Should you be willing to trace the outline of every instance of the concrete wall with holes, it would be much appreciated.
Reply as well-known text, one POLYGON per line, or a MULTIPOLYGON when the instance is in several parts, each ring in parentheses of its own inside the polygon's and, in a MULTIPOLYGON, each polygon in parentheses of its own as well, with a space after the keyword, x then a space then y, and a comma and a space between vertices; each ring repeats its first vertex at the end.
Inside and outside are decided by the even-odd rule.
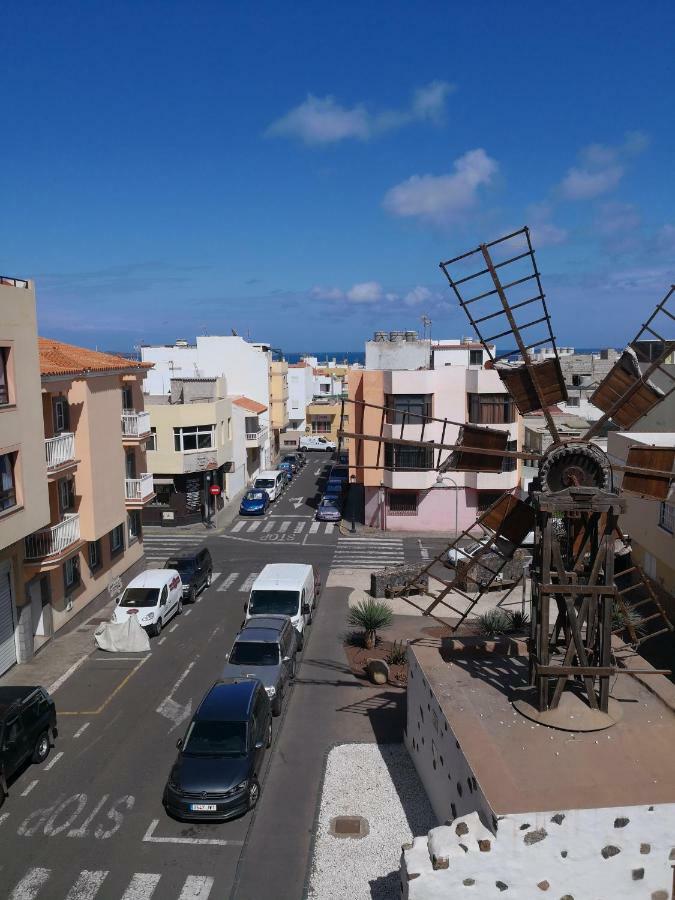
POLYGON ((675 862, 675 804, 541 812, 501 816, 495 834, 484 827, 476 813, 460 817, 448 825, 438 827, 404 847, 401 860, 401 892, 404 900, 439 900, 447 898, 471 898, 516 897, 522 900, 547 897, 566 900, 670 900, 675 862))

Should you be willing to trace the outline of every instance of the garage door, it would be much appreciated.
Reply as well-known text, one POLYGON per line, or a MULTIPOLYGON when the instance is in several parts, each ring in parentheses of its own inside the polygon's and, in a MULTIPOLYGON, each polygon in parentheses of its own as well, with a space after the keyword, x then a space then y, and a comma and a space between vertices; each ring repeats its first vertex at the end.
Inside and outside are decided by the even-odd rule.
POLYGON ((5 567, 0 570, 0 675, 16 663, 16 650, 14 634, 14 620, 9 568, 5 567))

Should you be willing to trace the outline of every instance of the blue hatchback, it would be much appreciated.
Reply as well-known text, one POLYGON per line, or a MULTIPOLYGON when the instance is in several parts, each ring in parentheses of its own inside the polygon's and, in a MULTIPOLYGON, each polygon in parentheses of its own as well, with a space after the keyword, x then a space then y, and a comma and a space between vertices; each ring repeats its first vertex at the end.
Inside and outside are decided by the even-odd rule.
POLYGON ((270 503, 269 496, 265 490, 253 489, 247 491, 242 499, 239 511, 240 515, 264 515, 268 508, 270 503))
POLYGON ((293 477, 294 473, 292 464, 290 462, 282 461, 278 465, 278 469, 286 473, 288 480, 291 481, 293 477))

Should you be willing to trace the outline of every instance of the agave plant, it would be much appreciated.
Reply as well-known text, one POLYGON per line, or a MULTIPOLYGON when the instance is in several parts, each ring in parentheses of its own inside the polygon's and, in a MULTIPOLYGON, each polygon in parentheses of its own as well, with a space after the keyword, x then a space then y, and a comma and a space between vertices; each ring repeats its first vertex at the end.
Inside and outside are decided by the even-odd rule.
POLYGON ((387 656, 386 662, 390 665, 402 665, 406 663, 407 657, 406 648, 403 643, 403 641, 394 641, 394 642, 387 656))
POLYGON ((483 636, 487 638, 492 638, 505 633, 511 630, 511 617, 503 610, 498 608, 494 608, 478 616, 476 621, 478 629, 483 636))
POLYGON ((355 606, 351 608, 348 617, 348 624, 362 628, 364 633, 364 644, 367 649, 371 649, 375 646, 377 639, 377 631, 391 625, 393 621, 393 612, 386 602, 370 598, 358 602, 355 606))
POLYGON ((510 626, 509 630, 514 631, 523 631, 529 626, 529 619, 528 614, 519 610, 509 611, 508 615, 510 620, 510 626))
POLYGON ((611 619, 612 630, 617 631, 631 625, 638 636, 645 634, 647 629, 639 612, 628 604, 620 605, 616 602, 612 604, 611 619))

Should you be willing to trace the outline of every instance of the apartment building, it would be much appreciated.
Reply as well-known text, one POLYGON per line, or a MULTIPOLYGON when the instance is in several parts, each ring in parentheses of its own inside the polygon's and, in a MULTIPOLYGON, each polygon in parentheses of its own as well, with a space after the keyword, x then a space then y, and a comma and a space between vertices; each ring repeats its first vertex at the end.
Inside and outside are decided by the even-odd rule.
POLYGON ((153 364, 153 369, 148 372, 144 387, 145 393, 156 396, 169 393, 172 378, 225 378, 229 395, 233 398, 242 396, 249 398, 264 409, 256 413, 258 428, 255 448, 248 448, 257 452, 248 455, 259 459, 259 469, 271 465, 272 455, 270 440, 270 371, 272 360, 271 347, 267 344, 252 344, 235 335, 229 336, 198 336, 194 345, 184 341, 177 341, 172 345, 148 345, 141 348, 142 360, 153 364))
POLYGON ((48 526, 35 530, 25 538, 24 578, 32 609, 43 611, 35 624, 35 643, 44 642, 87 604, 105 594, 112 597, 118 593, 122 583, 144 568, 141 511, 154 498, 152 475, 147 472, 145 446, 150 434, 150 419, 143 407, 142 381, 148 367, 141 363, 49 339, 39 338, 39 369, 42 387, 41 412, 49 505, 48 526))
POLYGON ((297 363, 288 364, 288 390, 289 396, 288 403, 289 429, 294 431, 305 432, 306 428, 306 417, 307 407, 311 402, 314 396, 314 370, 312 365, 305 360, 297 363))
POLYGON ((273 360, 270 364, 270 424, 272 431, 271 449, 273 461, 277 459, 281 445, 281 436, 289 426, 289 382, 288 378, 289 370, 288 363, 284 360, 273 360))
POLYGON ((31 604, 24 576, 25 538, 49 522, 46 451, 43 426, 34 286, 31 281, 0 277, 0 675, 16 663, 29 661, 33 652, 33 637, 42 616, 43 597, 31 604))
MULTIPOLYGON (((232 400, 228 396, 224 378, 175 378, 170 381, 170 394, 146 395, 145 404, 150 417, 151 437, 148 442, 147 467, 152 474, 155 497, 143 510, 143 524, 172 526, 217 521, 234 486, 228 480, 234 476, 232 400), (210 489, 215 485, 221 490, 217 495, 210 489)), ((245 459, 240 459, 240 467, 245 466, 245 459)))
MULTIPOLYGON (((306 434, 322 435, 331 440, 337 441, 340 427, 342 408, 342 400, 335 397, 315 397, 308 405, 306 409, 306 425, 305 430, 306 434)), ((350 411, 345 404, 343 425, 346 430, 349 426, 350 418, 350 411)))
MULTIPOLYGON (((508 450, 522 448, 522 420, 496 371, 483 368, 482 348, 459 341, 415 341, 411 334, 409 340, 387 341, 400 346, 401 354, 397 356, 394 345, 382 353, 380 346, 373 352, 366 348, 366 365, 386 361, 390 369, 352 370, 349 375, 349 399, 389 408, 383 424, 380 410, 349 403, 347 408, 354 416, 354 427, 345 430, 368 434, 398 437, 404 423, 407 437, 422 439, 422 427, 425 440, 453 443, 458 436, 460 424, 465 422, 485 425, 509 432, 508 450), (444 425, 431 419, 446 419, 457 424, 444 425)), ((380 452, 376 441, 361 441, 358 446, 350 441, 350 467, 363 491, 364 522, 368 525, 386 530, 440 531, 454 533, 465 529, 506 490, 519 486, 520 467, 515 460, 504 459, 500 473, 448 472, 437 478, 437 456, 430 450, 384 443, 380 452)), ((383 344, 377 335, 373 343, 383 344)))

